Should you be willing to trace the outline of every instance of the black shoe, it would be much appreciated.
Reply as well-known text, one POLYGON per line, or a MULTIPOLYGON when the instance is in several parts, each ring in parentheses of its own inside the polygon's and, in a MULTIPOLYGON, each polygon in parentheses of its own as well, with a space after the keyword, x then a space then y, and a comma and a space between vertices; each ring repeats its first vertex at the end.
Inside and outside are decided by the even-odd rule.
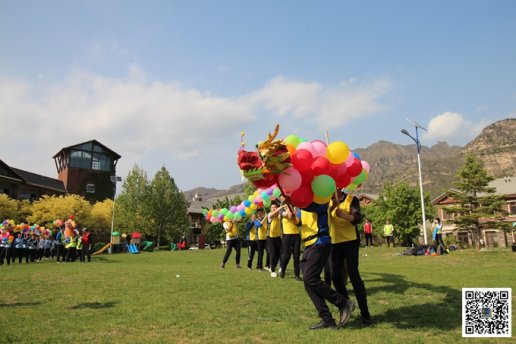
POLYGON ((335 321, 332 319, 331 321, 327 321, 321 320, 320 322, 309 327, 310 330, 314 330, 328 328, 334 329, 337 328, 335 321))
POLYGON ((297 281, 302 281, 302 278, 299 276, 297 275, 293 278, 297 281))
POLYGON ((280 278, 284 278, 285 276, 285 274, 282 270, 279 274, 280 278))
POLYGON ((373 323, 372 319, 369 315, 368 317, 362 317, 362 325, 365 326, 371 326, 373 323))
POLYGON ((339 310, 340 314, 340 318, 338 326, 340 328, 344 326, 348 321, 350 318, 352 313, 355 308, 355 304, 353 301, 347 300, 346 304, 341 308, 339 310))

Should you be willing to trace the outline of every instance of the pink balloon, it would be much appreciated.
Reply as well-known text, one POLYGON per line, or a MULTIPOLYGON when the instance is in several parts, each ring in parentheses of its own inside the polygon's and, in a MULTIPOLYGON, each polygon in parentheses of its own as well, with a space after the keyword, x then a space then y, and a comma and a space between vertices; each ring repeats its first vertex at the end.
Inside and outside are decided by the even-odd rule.
POLYGON ((361 163, 364 169, 369 173, 370 171, 370 166, 368 162, 363 160, 362 159, 361 163))
POLYGON ((300 174, 298 170, 293 167, 288 167, 290 168, 285 169, 283 173, 279 175, 278 180, 279 184, 283 189, 284 191, 288 193, 292 192, 300 187, 302 180, 301 174, 300 174))
POLYGON ((350 167, 351 163, 352 165, 355 159, 355 157, 351 151, 350 152, 345 162, 346 166, 350 167))
POLYGON ((314 157, 325 156, 326 156, 327 146, 323 141, 319 140, 315 140, 311 142, 314 153, 313 152, 314 157))
POLYGON ((309 151, 312 155, 313 156, 315 156, 315 150, 311 142, 302 142, 297 146, 296 150, 299 150, 304 149, 309 151))

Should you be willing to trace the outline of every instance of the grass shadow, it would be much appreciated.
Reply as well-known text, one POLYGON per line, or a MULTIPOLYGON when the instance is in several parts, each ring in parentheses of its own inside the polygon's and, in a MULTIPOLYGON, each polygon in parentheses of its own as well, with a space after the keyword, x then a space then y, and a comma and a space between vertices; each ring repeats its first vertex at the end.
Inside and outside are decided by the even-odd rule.
POLYGON ((101 256, 95 256, 93 260, 96 262, 101 263, 118 263, 121 261, 117 260, 109 259, 105 257, 101 256))
POLYGON ((410 329, 433 328, 441 330, 450 330, 462 327, 462 319, 461 315, 462 307, 462 291, 448 287, 410 281, 399 275, 384 273, 367 273, 366 275, 375 275, 376 277, 367 281, 379 281, 385 284, 378 287, 366 288, 368 297, 378 292, 397 294, 397 297, 403 296, 409 288, 412 289, 416 288, 426 290, 444 297, 440 297, 436 302, 429 302, 421 304, 410 305, 387 310, 382 313, 377 315, 375 322, 388 322, 400 329, 410 329))
POLYGON ((115 306, 115 305, 119 303, 118 301, 109 301, 111 302, 99 303, 101 302, 81 303, 76 305, 72 307, 69 308, 71 309, 86 309, 84 308, 97 309, 110 308, 115 306))
POLYGON ((41 302, 17 302, 15 303, 10 304, 2 303, 0 304, 0 308, 7 307, 14 307, 29 306, 33 306, 41 304, 41 302))

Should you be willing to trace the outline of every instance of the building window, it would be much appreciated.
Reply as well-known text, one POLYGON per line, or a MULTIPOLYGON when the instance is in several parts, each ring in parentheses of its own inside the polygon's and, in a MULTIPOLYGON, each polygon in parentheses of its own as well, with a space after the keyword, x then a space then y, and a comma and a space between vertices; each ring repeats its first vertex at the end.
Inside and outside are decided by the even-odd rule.
POLYGON ((468 245, 468 233, 466 232, 459 232, 458 235, 458 239, 461 244, 468 245))
POLYGON ((70 166, 74 168, 79 168, 90 169, 91 163, 91 153, 83 151, 75 150, 70 152, 70 166))
POLYGON ((509 202, 508 205, 509 211, 509 215, 516 215, 516 202, 509 202))
POLYGON ((109 156, 101 153, 93 153, 92 167, 91 165, 92 170, 109 171, 110 169, 110 160, 109 156))
POLYGON ((95 185, 93 184, 87 184, 86 187, 86 192, 89 193, 95 193, 95 185))

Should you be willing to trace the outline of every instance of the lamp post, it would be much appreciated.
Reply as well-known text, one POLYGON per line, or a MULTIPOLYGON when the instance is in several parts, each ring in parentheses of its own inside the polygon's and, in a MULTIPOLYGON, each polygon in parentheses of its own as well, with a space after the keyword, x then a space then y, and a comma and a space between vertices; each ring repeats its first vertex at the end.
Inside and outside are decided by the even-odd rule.
MULTIPOLYGON (((114 219, 115 214, 116 194, 116 188, 117 182, 121 182, 122 180, 122 178, 118 176, 115 175, 110 177, 111 182, 114 184, 113 207, 112 214, 111 235, 110 240, 112 244, 113 239, 114 219)), ((111 254, 113 250, 112 245, 111 245, 109 248, 109 254, 111 254)))
POLYGON ((422 180, 421 165, 420 154, 421 146, 418 135, 418 127, 426 131, 426 129, 417 123, 407 118, 408 121, 415 127, 416 133, 416 137, 411 136, 407 130, 403 129, 402 128, 401 133, 410 137, 416 143, 417 151, 418 168, 419 176, 419 181, 421 201, 422 215, 423 224, 424 238, 424 242, 426 246, 428 243, 427 239, 426 222, 425 209, 424 202, 423 187, 422 180))

